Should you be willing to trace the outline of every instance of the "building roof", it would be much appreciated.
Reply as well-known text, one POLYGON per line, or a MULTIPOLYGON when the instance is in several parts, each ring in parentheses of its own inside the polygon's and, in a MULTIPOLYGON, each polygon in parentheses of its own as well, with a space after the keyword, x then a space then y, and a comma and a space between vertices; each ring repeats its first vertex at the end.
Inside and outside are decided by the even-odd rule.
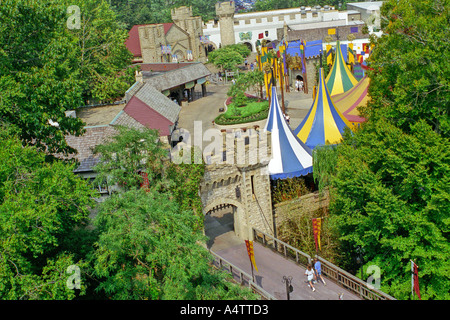
MULTIPOLYGON (((134 56, 135 57, 140 57, 142 56, 140 43, 139 37, 139 33, 138 28, 142 26, 155 25, 157 24, 142 24, 140 25, 135 25, 130 29, 128 38, 125 42, 125 44, 128 49, 134 56)), ((170 29, 172 27, 173 23, 161 23, 164 27, 164 33, 167 34, 167 33, 170 29)))
POLYGON ((136 96, 133 96, 126 106, 124 112, 139 123, 148 128, 155 129, 159 131, 159 136, 167 136, 171 134, 170 128, 174 123, 169 120, 156 111, 150 107, 136 96))
MULTIPOLYGON (((178 104, 174 102, 148 83, 144 83, 144 84, 141 88, 135 95, 138 99, 144 103, 149 107, 164 117, 168 120, 173 124, 177 121, 181 108, 178 104)), ((124 110, 124 111, 128 113, 127 110, 128 103, 124 110)))
POLYGON ((161 91, 174 88, 182 85, 211 75, 211 73, 208 69, 204 64, 200 62, 196 62, 180 68, 172 70, 167 72, 154 75, 149 72, 142 71, 144 82, 149 84, 158 90, 161 91))
POLYGON ((96 146, 101 144, 105 142, 108 138, 116 134, 117 132, 113 126, 107 125, 103 125, 103 126, 85 127, 85 133, 81 136, 76 137, 71 135, 66 136, 66 140, 69 146, 74 148, 79 152, 72 157, 77 158, 80 164, 73 172, 77 173, 92 171, 92 168, 99 162, 99 158, 93 154, 93 150, 96 146))

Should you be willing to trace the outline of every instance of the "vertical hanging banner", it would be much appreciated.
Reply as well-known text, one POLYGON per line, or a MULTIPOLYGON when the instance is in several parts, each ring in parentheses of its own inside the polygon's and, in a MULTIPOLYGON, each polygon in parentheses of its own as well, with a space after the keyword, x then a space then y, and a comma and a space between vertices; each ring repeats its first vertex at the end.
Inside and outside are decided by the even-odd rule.
POLYGON ((355 64, 355 60, 353 48, 353 43, 349 43, 348 46, 348 63, 353 64, 355 64))
POLYGON ((314 238, 315 242, 316 250, 317 252, 319 248, 321 250, 320 236, 321 228, 321 218, 314 218, 312 219, 313 227, 314 238))
POLYGON ((327 63, 328 65, 332 65, 333 62, 332 57, 332 46, 330 45, 326 45, 326 55, 327 63))
POLYGON ((149 191, 149 184, 148 173, 142 171, 142 172, 139 173, 143 180, 142 181, 140 184, 140 187, 146 189, 144 190, 149 191))
POLYGON ((411 259, 411 272, 412 276, 411 281, 411 287, 412 295, 414 295, 414 291, 420 300, 421 300, 421 298, 419 286, 418 271, 418 267, 411 259))
POLYGON ((246 246, 247 247, 247 251, 250 261, 252 265, 252 268, 253 266, 258 273, 258 269, 256 265, 254 257, 253 242, 249 240, 245 240, 246 246))

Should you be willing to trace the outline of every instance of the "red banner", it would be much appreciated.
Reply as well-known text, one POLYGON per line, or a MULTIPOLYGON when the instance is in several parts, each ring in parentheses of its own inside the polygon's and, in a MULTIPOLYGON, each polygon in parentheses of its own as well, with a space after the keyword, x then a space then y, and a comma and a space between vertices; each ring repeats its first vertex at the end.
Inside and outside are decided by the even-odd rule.
POLYGON ((412 281, 412 292, 415 292, 419 299, 420 301, 421 299, 421 298, 419 286, 418 270, 418 266, 412 261, 411 262, 412 281))

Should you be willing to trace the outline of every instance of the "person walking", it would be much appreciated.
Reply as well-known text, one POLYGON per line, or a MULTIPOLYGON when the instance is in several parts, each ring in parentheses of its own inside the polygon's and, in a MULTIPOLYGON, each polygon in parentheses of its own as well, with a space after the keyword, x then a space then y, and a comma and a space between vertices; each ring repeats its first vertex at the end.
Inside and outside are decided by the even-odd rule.
POLYGON ((309 287, 312 288, 313 291, 315 291, 315 287, 313 285, 312 281, 314 277, 314 270, 313 272, 311 264, 308 264, 307 269, 305 271, 305 275, 307 275, 307 282, 309 287))
POLYGON ((320 261, 316 258, 314 260, 314 272, 315 280, 318 281, 319 279, 320 278, 325 286, 326 284, 326 283, 321 274, 321 265, 320 261))

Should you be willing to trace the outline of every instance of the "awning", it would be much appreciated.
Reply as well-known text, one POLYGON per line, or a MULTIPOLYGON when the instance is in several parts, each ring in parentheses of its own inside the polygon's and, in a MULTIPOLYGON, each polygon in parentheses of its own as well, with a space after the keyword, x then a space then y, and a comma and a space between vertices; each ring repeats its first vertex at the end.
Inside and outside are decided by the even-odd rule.
POLYGON ((202 84, 206 82, 206 77, 202 77, 204 78, 201 78, 197 80, 197 84, 202 84))
POLYGON ((186 89, 190 89, 195 86, 195 81, 192 81, 187 83, 186 82, 185 87, 186 89))

